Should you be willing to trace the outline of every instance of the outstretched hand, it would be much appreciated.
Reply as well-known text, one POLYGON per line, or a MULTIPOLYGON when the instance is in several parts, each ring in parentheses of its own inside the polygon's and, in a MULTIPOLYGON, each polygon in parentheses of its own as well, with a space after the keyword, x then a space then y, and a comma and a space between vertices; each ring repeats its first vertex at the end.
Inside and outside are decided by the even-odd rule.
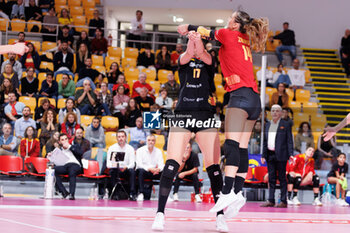
POLYGON ((23 55, 23 54, 28 52, 29 50, 29 48, 24 44, 26 43, 17 43, 13 45, 12 44, 13 49, 13 53, 20 54, 18 55, 23 55))
POLYGON ((337 132, 335 128, 333 127, 327 127, 326 129, 325 127, 325 132, 322 136, 324 137, 324 141, 329 141, 337 132))
POLYGON ((177 29, 178 33, 182 35, 187 35, 188 33, 188 24, 181 24, 183 25, 179 25, 177 29))

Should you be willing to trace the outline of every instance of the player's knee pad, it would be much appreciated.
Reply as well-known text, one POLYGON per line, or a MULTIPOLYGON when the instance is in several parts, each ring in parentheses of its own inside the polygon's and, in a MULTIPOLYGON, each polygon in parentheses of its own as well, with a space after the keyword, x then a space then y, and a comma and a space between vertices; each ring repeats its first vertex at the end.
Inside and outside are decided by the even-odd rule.
POLYGON ((295 189, 299 189, 302 179, 301 177, 296 177, 294 181, 293 189, 294 188, 295 189))
POLYGON ((226 165, 235 166, 239 167, 240 160, 239 147, 239 143, 235 141, 230 139, 226 139, 223 148, 224 146, 224 151, 226 159, 226 165))
POLYGON ((239 148, 240 157, 239 168, 237 172, 238 173, 247 173, 248 169, 249 162, 248 159, 248 149, 244 148, 239 148))
POLYGON ((287 174, 287 178, 288 184, 294 184, 295 180, 296 179, 289 174, 287 174))
POLYGON ((162 175, 163 176, 167 178, 173 179, 178 172, 179 167, 180 167, 179 163, 172 159, 168 160, 167 160, 164 167, 162 175))
POLYGON ((313 177, 312 182, 313 182, 313 186, 314 188, 318 188, 320 184, 320 179, 318 175, 316 173, 313 177))

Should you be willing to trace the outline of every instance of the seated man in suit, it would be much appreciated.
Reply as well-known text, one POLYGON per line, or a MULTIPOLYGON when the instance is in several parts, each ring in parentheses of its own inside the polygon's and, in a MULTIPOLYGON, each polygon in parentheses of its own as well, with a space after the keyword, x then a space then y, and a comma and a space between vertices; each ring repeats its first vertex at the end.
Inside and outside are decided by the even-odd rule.
POLYGON ((281 208, 287 208, 287 191, 286 168, 287 161, 289 160, 289 157, 293 156, 293 137, 290 124, 286 121, 281 118, 282 114, 282 110, 281 106, 277 105, 272 105, 271 110, 272 120, 266 124, 264 135, 263 148, 262 163, 267 162, 268 172, 269 193, 269 197, 266 203, 262 204, 261 207, 275 207, 275 198, 276 178, 277 172, 281 188, 281 203, 277 204, 276 207, 281 208))

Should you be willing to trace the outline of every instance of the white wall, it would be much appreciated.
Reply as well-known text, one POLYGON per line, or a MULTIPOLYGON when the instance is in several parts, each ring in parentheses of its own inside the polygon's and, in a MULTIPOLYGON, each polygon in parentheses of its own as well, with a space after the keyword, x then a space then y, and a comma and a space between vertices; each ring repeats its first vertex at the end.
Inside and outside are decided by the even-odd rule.
MULTIPOLYGON (((303 47, 318 48, 329 48, 338 49, 340 45, 340 41, 346 28, 350 28, 350 0, 282 0, 149 0, 145 1, 139 0, 104 0, 105 6, 124 6, 135 7, 135 10, 144 7, 150 7, 163 8, 167 10, 171 9, 175 12, 177 8, 202 9, 224 10, 241 8, 249 13, 253 17, 268 17, 270 21, 270 28, 273 30, 281 30, 283 21, 289 21, 291 29, 295 31, 297 44, 299 44, 303 47)), ((205 17, 202 14, 197 17, 205 17)), ((196 14, 194 9, 192 14, 196 14)))

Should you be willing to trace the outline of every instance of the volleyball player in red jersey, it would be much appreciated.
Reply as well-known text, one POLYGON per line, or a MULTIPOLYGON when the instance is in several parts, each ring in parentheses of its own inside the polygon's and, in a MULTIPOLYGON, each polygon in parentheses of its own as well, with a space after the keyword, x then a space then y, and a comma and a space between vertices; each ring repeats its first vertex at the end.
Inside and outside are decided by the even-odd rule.
POLYGON ((226 158, 224 185, 218 200, 215 205, 210 211, 215 212, 225 209, 225 217, 230 218, 237 214, 240 208, 244 205, 246 201, 241 192, 248 169, 248 144, 253 127, 261 112, 261 104, 256 82, 254 78, 253 69, 252 56, 250 48, 250 40, 253 47, 257 52, 264 51, 268 32, 268 20, 265 18, 259 18, 253 19, 245 12, 236 10, 228 20, 227 28, 211 31, 204 28, 191 25, 179 25, 178 32, 183 35, 187 35, 188 31, 195 30, 205 37, 218 40, 222 44, 219 53, 222 71, 226 82, 225 87, 226 91, 230 92, 230 99, 226 110, 225 127, 225 136, 224 151, 226 158))

